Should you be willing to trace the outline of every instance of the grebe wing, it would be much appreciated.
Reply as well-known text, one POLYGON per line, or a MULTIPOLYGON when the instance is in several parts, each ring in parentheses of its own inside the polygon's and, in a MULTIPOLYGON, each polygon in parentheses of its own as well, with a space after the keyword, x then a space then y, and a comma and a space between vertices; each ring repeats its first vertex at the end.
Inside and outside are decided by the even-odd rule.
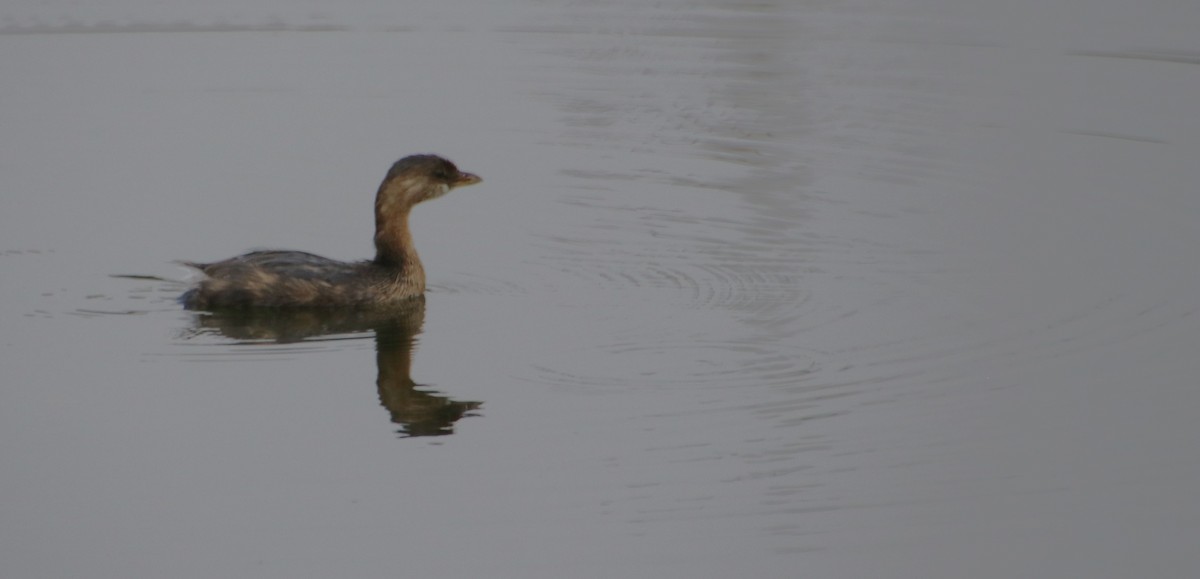
POLYGON ((299 279, 320 279, 332 281, 354 273, 359 269, 360 265, 331 259, 307 252, 279 250, 261 250, 248 253, 222 261, 210 263, 184 262, 188 265, 199 269, 210 277, 219 278, 230 277, 243 274, 249 270, 258 270, 299 279))

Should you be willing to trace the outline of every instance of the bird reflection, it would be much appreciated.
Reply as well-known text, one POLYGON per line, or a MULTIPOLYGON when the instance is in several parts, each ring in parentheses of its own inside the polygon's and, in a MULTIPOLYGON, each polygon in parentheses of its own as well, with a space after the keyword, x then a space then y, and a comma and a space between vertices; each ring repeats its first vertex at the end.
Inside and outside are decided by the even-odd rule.
POLYGON ((373 331, 376 343, 377 385, 380 402, 390 414, 392 422, 400 426, 398 434, 404 437, 436 436, 452 434, 454 423, 481 407, 482 402, 453 400, 436 392, 420 389, 410 376, 415 337, 420 333, 424 319, 424 300, 419 297, 400 307, 371 310, 308 309, 296 310, 253 309, 210 313, 196 318, 196 331, 200 333, 216 333, 232 339, 281 343, 308 341, 323 337, 373 331))

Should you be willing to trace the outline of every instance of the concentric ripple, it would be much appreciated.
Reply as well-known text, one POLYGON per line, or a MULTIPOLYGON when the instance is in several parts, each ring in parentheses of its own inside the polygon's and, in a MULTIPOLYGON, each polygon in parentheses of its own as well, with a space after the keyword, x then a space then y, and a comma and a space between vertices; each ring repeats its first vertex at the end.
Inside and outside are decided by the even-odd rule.
POLYGON ((627 341, 554 353, 555 366, 534 365, 532 381, 565 386, 653 388, 723 389, 752 386, 797 384, 820 368, 820 360, 816 353, 781 344, 758 344, 746 341, 705 340, 652 343, 644 341, 627 341))
POLYGON ((498 296, 521 295, 525 294, 529 291, 520 284, 510 280, 469 273, 454 273, 449 275, 449 279, 440 278, 436 281, 428 284, 427 291, 432 294, 464 294, 498 296))

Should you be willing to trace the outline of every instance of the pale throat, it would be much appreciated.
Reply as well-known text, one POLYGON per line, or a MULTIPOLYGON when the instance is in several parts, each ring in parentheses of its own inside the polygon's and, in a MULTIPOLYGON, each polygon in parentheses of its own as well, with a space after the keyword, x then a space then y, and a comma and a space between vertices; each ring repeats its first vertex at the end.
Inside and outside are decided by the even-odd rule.
POLYGON ((379 265, 402 268, 406 275, 423 283, 423 268, 415 248, 408 224, 409 213, 413 206, 423 201, 441 196, 449 191, 450 187, 443 183, 430 183, 425 177, 409 177, 394 180, 386 185, 386 189, 380 191, 376 201, 376 232, 375 236, 376 254, 374 262, 379 265))

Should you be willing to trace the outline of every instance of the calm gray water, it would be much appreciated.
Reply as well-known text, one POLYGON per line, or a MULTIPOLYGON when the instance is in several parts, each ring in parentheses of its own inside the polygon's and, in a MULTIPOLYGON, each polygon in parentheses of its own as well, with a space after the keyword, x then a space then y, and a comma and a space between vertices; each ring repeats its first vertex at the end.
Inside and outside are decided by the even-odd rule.
POLYGON ((528 0, 499 8, 461 1, 402 8, 387 2, 107 2, 102 5, 17 1, 0 8, 0 569, 3 577, 583 577, 1194 578, 1200 570, 1199 425, 1200 181, 1200 5, 1190 2, 869 0, 774 3, 700 1, 578 3, 528 0), (373 191, 392 160, 413 152, 440 152, 485 181, 417 209, 413 229, 432 283, 425 306, 398 316, 207 316, 183 311, 175 300, 192 276, 173 259, 212 260, 257 247, 299 248, 342 259, 369 257, 373 191))

